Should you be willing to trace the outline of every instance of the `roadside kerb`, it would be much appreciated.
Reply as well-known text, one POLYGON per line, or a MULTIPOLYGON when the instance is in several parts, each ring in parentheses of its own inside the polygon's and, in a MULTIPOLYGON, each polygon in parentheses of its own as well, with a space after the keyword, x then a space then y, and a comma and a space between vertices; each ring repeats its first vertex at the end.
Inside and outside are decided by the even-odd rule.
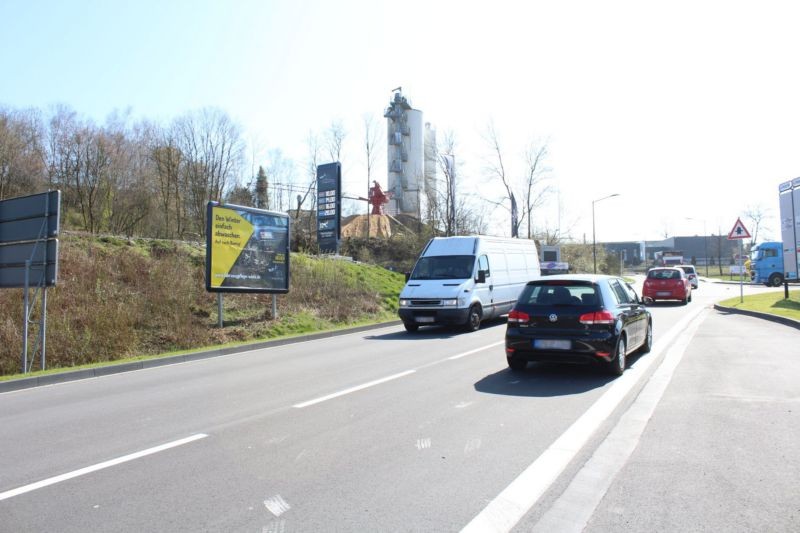
POLYGON ((722 306, 718 304, 714 304, 714 308, 719 311, 729 313, 741 314, 774 322, 789 326, 800 330, 800 321, 777 315, 741 309, 722 306))
POLYGON ((402 324, 401 320, 393 321, 345 329, 259 342, 244 345, 212 349, 196 352, 160 358, 111 365, 95 368, 61 372, 59 373, 0 382, 0 393, 102 376, 143 369, 175 364, 255 350, 326 338, 402 324))

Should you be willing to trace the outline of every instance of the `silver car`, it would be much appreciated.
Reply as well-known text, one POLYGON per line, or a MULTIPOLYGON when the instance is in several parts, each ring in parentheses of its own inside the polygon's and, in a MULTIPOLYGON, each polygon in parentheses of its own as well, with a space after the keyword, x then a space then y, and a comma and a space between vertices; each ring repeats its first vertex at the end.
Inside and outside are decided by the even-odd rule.
POLYGON ((699 286, 699 279, 695 267, 692 265, 675 265, 679 268, 683 270, 690 282, 692 289, 697 289, 699 286))

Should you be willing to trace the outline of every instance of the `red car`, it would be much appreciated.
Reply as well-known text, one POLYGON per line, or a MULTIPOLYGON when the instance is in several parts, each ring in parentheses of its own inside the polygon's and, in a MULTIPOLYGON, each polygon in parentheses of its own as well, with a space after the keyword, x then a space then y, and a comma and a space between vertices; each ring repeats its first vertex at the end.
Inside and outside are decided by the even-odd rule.
POLYGON ((661 300, 680 300, 684 305, 691 301, 691 297, 692 287, 690 281, 682 269, 665 267, 663 268, 653 268, 649 270, 643 287, 642 296, 652 301, 661 300))

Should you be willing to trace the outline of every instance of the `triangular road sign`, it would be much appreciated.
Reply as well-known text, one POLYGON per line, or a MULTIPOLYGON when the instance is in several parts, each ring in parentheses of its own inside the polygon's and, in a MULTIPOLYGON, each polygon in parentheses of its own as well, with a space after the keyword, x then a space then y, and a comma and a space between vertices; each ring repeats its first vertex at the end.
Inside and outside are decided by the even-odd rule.
POLYGON ((731 230, 728 235, 728 240, 744 239, 751 238, 750 234, 741 221, 739 217, 731 230))

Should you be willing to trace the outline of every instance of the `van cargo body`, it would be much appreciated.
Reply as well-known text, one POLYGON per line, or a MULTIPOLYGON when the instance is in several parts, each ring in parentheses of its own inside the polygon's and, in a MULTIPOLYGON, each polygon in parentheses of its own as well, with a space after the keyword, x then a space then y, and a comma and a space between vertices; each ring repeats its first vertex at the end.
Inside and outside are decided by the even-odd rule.
POLYGON ((414 332, 422 325, 457 325, 471 331, 479 329, 481 321, 507 314, 515 304, 519 294, 527 282, 540 277, 540 265, 535 243, 531 240, 499 237, 471 236, 467 237, 438 237, 430 240, 420 255, 400 295, 399 315, 407 331, 414 332))

